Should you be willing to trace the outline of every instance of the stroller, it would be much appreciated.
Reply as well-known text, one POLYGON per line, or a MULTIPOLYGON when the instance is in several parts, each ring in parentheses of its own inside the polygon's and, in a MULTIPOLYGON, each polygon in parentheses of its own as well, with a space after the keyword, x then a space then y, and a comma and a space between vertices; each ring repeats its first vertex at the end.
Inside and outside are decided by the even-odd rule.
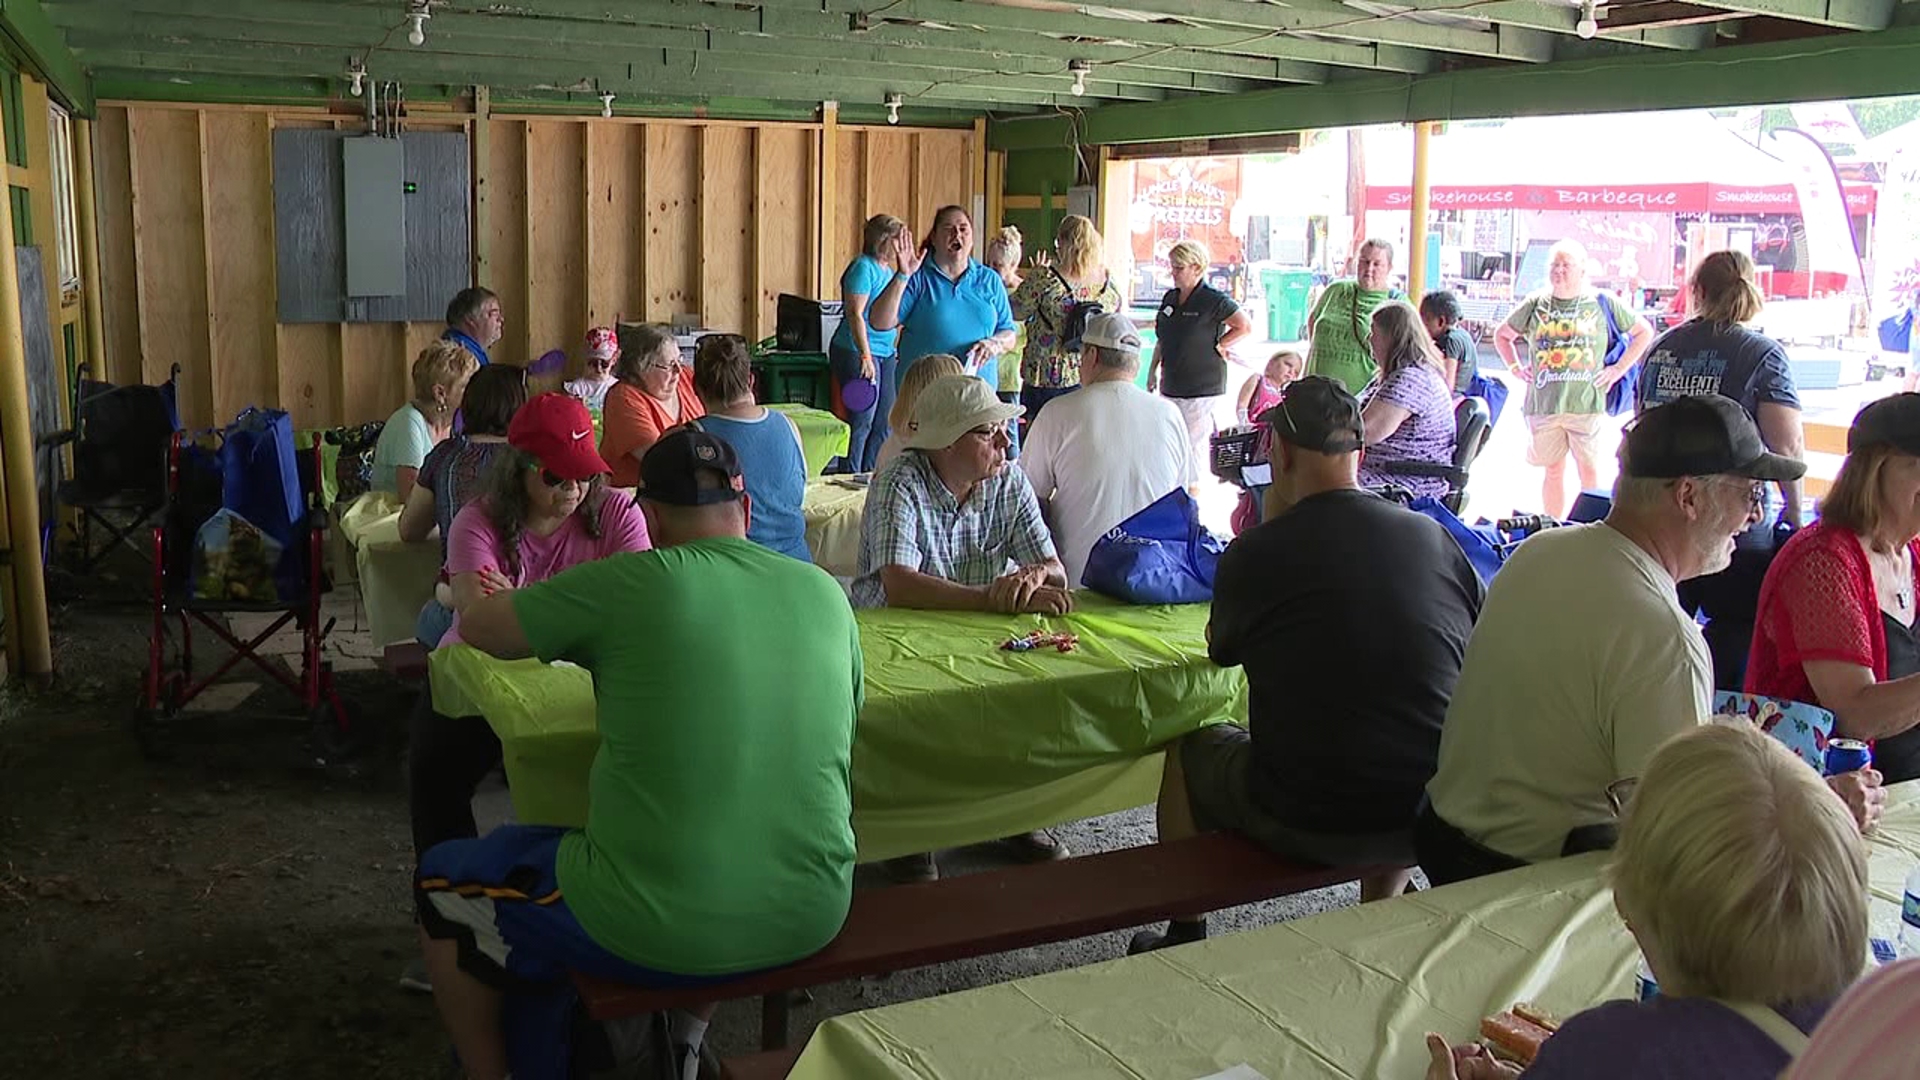
MULTIPOLYGON (((321 622, 321 597, 332 588, 322 565, 327 519, 322 493, 320 438, 294 453, 285 414, 266 414, 268 437, 278 436, 279 451, 291 454, 301 512, 288 525, 284 549, 273 574, 277 586, 254 598, 206 597, 196 587, 197 540, 203 527, 231 504, 238 466, 226 452, 239 438, 258 439, 258 434, 246 430, 250 414, 226 431, 175 433, 167 457, 167 500, 158 525, 152 529, 152 619, 148 664, 134 716, 134 731, 146 753, 158 754, 157 734, 182 708, 246 659, 300 698, 323 762, 347 757, 357 749, 357 732, 338 696, 330 663, 321 655, 334 621, 321 622), (259 650, 266 642, 291 623, 302 636, 299 671, 291 676, 259 650), (194 631, 196 622, 233 649, 234 653, 203 677, 195 680, 194 631), (278 613, 278 618, 244 641, 229 628, 225 616, 237 613, 278 613)), ((248 473, 239 486, 258 486, 259 476, 248 473)))
POLYGON ((80 575, 91 575, 104 560, 123 544, 144 559, 149 553, 137 540, 142 528, 151 524, 167 503, 166 463, 169 441, 178 427, 174 388, 179 370, 177 364, 167 384, 118 386, 90 379, 87 365, 80 365, 73 390, 74 427, 42 436, 38 444, 47 454, 47 477, 59 476, 62 450, 71 446, 73 467, 71 476, 52 485, 42 510, 43 558, 51 561, 56 518, 56 503, 78 510, 71 568, 80 575))

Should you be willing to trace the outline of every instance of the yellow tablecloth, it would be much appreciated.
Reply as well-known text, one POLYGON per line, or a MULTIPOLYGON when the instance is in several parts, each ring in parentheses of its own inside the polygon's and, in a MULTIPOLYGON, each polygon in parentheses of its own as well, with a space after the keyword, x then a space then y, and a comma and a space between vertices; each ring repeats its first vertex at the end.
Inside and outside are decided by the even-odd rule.
POLYGON ((374 646, 414 640, 419 610, 433 594, 433 587, 443 563, 442 546, 437 537, 417 544, 400 541, 398 531, 400 504, 392 493, 371 492, 355 501, 341 516, 340 530, 354 550, 358 582, 374 646))
MULTIPOLYGON (((962 1080, 975 1077, 1167 1078, 1189 1080, 1245 1062, 1272 1080, 1419 1078, 1427 1061, 1422 1035, 1430 1029, 1461 1041, 1475 1036, 1480 1017, 1528 999, 1566 1016, 1606 999, 1630 996, 1637 953, 1600 878, 1605 856, 1591 854, 1141 956, 830 1019, 817 1028, 791 1076, 797 1080, 917 1077, 962 1080)), ((1906 874, 1920 858, 1920 781, 1892 790, 1888 814, 1871 841, 1875 919, 1886 926, 1906 874)))
POLYGON ((767 407, 784 414, 794 421, 800 432, 808 477, 818 477, 833 457, 846 455, 850 445, 850 430, 844 422, 830 412, 798 404, 774 404, 767 407))
MULTIPOLYGON (((1246 683, 1240 669, 1219 669, 1206 658, 1203 634, 1209 606, 1133 607, 1082 592, 1078 611, 1064 618, 884 609, 857 612, 864 654, 866 701, 855 742, 853 766, 854 826, 862 859, 870 860, 980 841, 1151 802, 1157 794, 1161 745, 1191 730, 1246 715, 1246 683), (1041 626, 1072 630, 1081 640, 1073 653, 1000 651, 998 643, 1041 626)), ((516 815, 524 823, 579 824, 586 815, 588 771, 599 743, 591 681, 584 669, 496 660, 460 644, 434 652, 431 665, 435 707, 444 714, 484 716, 501 738, 516 815)))
POLYGON ((868 488, 845 477, 816 477, 808 481, 803 506, 806 529, 805 537, 815 563, 837 577, 854 577, 857 573, 863 514, 868 488))

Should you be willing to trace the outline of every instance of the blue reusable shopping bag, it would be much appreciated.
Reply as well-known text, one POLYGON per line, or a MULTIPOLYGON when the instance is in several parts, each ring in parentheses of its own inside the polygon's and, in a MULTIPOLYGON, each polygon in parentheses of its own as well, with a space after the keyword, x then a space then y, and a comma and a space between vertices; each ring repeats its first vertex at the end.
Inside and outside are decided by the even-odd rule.
POLYGON ((1487 402, 1489 414, 1489 425, 1496 424, 1509 395, 1509 389, 1503 380, 1477 372, 1472 377, 1465 396, 1481 398, 1487 402))
MULTIPOLYGON (((1607 325, 1608 343, 1603 366, 1612 367, 1623 359, 1630 341, 1627 329, 1619 326, 1616 320, 1613 306, 1603 297, 1598 302, 1607 325)), ((1606 397, 1606 412, 1612 416, 1624 415, 1634 410, 1638 375, 1630 368, 1629 373, 1609 387, 1606 397)))
POLYGON ((295 526, 302 520, 302 496, 295 455, 292 421, 288 412, 249 407, 226 430, 220 454, 222 473, 222 497, 223 507, 238 514, 284 545, 292 538, 295 526))
POLYGON ((1200 525, 1197 506, 1184 488, 1176 488, 1101 537, 1090 550, 1081 585, 1136 605, 1210 602, 1217 563, 1225 544, 1200 525))
POLYGON ((1893 353, 1902 354, 1909 352, 1914 318, 1914 311, 1910 306, 1897 315, 1887 317, 1878 324, 1877 331, 1882 350, 1893 353))
POLYGON ((1440 523, 1457 542, 1483 585, 1489 584, 1503 562, 1502 548, 1499 535, 1491 526, 1468 525, 1438 500, 1430 496, 1422 496, 1409 502, 1409 510, 1427 516, 1440 523))

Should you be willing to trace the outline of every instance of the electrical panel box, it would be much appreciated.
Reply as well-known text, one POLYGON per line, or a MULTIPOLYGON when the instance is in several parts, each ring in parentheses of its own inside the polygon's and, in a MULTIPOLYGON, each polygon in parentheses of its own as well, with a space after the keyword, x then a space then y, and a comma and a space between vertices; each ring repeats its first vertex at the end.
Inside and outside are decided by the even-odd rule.
POLYGON ((1066 192, 1066 209, 1067 213, 1095 219, 1097 215, 1097 187, 1090 185, 1075 185, 1068 188, 1066 192))
POLYGON ((404 296, 406 291, 405 240, 404 146, 399 139, 362 136, 341 142, 344 196, 345 291, 348 298, 404 296))
POLYGON ((273 166, 278 315, 281 322, 438 322, 451 296, 472 283, 471 243, 472 215, 471 167, 468 135, 461 132, 404 132, 394 139, 328 130, 283 129, 274 131, 273 166))

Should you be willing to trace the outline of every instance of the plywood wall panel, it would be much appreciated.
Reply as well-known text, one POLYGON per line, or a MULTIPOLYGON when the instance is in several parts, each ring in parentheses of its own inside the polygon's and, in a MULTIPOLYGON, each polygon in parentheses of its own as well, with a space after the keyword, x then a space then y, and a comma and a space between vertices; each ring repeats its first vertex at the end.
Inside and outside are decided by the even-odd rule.
POLYGON ((131 173, 142 378, 149 383, 165 382, 173 365, 181 366, 178 400, 182 421, 194 427, 214 422, 209 349, 205 234, 208 226, 201 197, 199 115, 191 110, 136 110, 130 117, 131 173))
MULTIPOLYGON (((488 202, 481 222, 492 248, 487 284, 501 295, 507 327, 493 358, 517 364, 553 346, 576 352, 585 326, 623 316, 665 320, 678 313, 700 313, 709 324, 759 337, 772 333, 776 295, 784 292, 836 294, 838 272, 858 250, 860 224, 873 212, 900 214, 922 233, 934 205, 967 199, 970 133, 843 127, 836 137, 837 192, 823 220, 813 212, 820 195, 821 130, 810 126, 498 117, 488 121, 488 202)), ((287 408, 301 428, 382 419, 407 398, 411 359, 442 330, 439 323, 277 324, 273 292, 271 133, 277 127, 353 125, 353 119, 220 106, 109 105, 96 123, 96 172, 107 350, 103 374, 118 381, 164 379, 173 362, 182 365, 183 407, 191 423, 211 423, 256 402, 287 408)))
POLYGON ((862 228, 867 217, 865 193, 865 133, 841 129, 837 138, 838 183, 833 205, 829 210, 827 234, 825 238, 829 279, 823 283, 823 290, 831 297, 837 296, 838 274, 860 250, 862 228))
POLYGON ((744 127, 723 126, 700 129, 700 312, 704 326, 717 330, 742 333, 755 339, 753 294, 755 274, 754 231, 754 131, 744 127))
POLYGON ((526 135, 528 243, 527 287, 529 355, 537 357, 554 348, 565 349, 583 335, 586 328, 587 306, 584 157, 586 124, 571 121, 529 122, 526 135))
POLYGON ((309 324, 280 324, 275 328, 279 396, 278 405, 289 412, 296 429, 323 427, 346 422, 343 410, 341 328, 338 324, 313 323, 309 324))
POLYGON ((215 418, 224 421, 250 405, 271 405, 279 399, 275 321, 275 269, 270 130, 268 116, 258 113, 214 112, 201 114, 207 146, 218 147, 217 166, 205 169, 207 216, 217 227, 208 233, 208 307, 215 418))
POLYGON ((684 125, 648 124, 643 193, 645 204, 645 250, 646 320, 666 323, 676 314, 700 311, 701 238, 700 129, 684 125))
POLYGON ((491 155, 489 208, 491 236, 491 280, 481 283, 500 295, 505 324, 502 340, 492 349, 493 358, 516 364, 527 364, 530 327, 528 312, 528 239, 526 170, 527 124, 518 121, 494 120, 490 122, 491 155))
POLYGON ((866 214, 890 213, 905 219, 916 237, 923 236, 931 224, 930 214, 916 213, 913 194, 912 133, 867 131, 866 135, 865 182, 866 214))
POLYGON ((758 264, 759 295, 756 308, 757 320, 747 335, 752 341, 774 333, 777 299, 782 292, 800 296, 812 296, 813 238, 813 208, 816 202, 813 164, 816 133, 796 128, 764 128, 757 133, 754 211, 758 264))
MULTIPOLYGON (((972 181, 969 171, 969 155, 970 133, 923 131, 915 134, 918 146, 916 191, 918 202, 930 224, 934 210, 943 205, 959 205, 970 210, 972 181)), ((975 222, 977 230, 985 228, 982 223, 975 222)), ((985 235, 978 237, 983 246, 985 235)))
POLYGON ((138 381, 142 378, 133 233, 128 124, 128 109, 103 106, 93 126, 95 169, 97 230, 101 276, 104 358, 94 366, 94 377, 119 384, 138 381))
MULTIPOLYGON (((646 126, 630 124, 596 124, 587 126, 587 262, 585 268, 589 326, 612 326, 624 313, 639 317, 645 309, 645 209, 642 179, 645 173, 646 126)), ((580 354, 581 339, 567 343, 570 354, 580 354)))
POLYGON ((351 323, 340 326, 343 359, 342 408, 344 423, 355 424, 385 418, 411 397, 409 373, 411 357, 405 355, 405 324, 385 323, 351 323))

